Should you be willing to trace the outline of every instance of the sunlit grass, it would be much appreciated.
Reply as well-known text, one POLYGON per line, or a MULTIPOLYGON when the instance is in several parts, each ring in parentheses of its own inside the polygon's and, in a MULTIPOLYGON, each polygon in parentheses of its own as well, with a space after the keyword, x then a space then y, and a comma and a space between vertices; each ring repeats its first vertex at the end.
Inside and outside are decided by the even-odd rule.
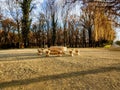
POLYGON ((42 56, 37 55, 37 49, 29 49, 9 50, 5 50, 0 51, 0 89, 3 90, 119 90, 120 86, 119 79, 120 81, 120 76, 119 78, 120 72, 120 56, 119 58, 120 52, 110 51, 106 49, 98 48, 81 48, 77 50, 81 51, 79 56, 76 55, 72 57, 67 55, 59 57, 53 56, 48 57, 42 56))
POLYGON ((104 48, 110 48, 112 46, 110 45, 105 45, 104 48))

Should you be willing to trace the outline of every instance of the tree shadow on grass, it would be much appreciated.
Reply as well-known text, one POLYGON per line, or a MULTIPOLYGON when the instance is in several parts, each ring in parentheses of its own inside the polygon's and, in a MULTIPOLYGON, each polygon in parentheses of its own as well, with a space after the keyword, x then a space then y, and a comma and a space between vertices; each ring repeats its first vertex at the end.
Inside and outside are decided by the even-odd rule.
POLYGON ((7 58, 18 57, 31 56, 36 56, 38 54, 32 53, 23 53, 17 54, 18 53, 14 54, 4 54, 0 55, 1 60, 3 58, 7 58))
POLYGON ((16 54, 6 55, 8 54, 2 55, 0 57, 0 62, 3 61, 3 62, 7 61, 11 61, 24 60, 29 60, 36 59, 49 58, 53 58, 53 59, 57 57, 72 57, 70 55, 58 56, 52 56, 52 55, 48 57, 45 56, 47 55, 38 55, 35 53, 24 53, 20 54, 16 54), (13 58, 15 59, 10 59, 13 58))
POLYGON ((0 83, 0 88, 11 87, 12 86, 27 85, 32 83, 43 82, 41 81, 55 80, 59 79, 68 78, 80 76, 92 74, 105 73, 106 72, 115 71, 119 72, 120 70, 120 65, 115 65, 117 66, 113 65, 115 66, 105 67, 99 68, 91 70, 82 71, 72 72, 64 73, 60 74, 52 75, 43 76, 34 78, 21 80, 17 80, 6 82, 4 82, 0 83))

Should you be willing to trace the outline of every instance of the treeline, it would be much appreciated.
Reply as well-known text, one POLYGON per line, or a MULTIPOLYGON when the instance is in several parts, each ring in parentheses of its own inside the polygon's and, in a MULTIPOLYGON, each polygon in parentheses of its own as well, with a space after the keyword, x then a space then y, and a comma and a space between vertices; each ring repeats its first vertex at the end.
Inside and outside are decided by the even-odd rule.
POLYGON ((73 47, 101 47, 105 45, 106 44, 112 44, 112 43, 115 38, 115 32, 114 28, 119 25, 119 22, 117 22, 117 18, 119 18, 119 14, 117 12, 119 11, 118 7, 119 5, 119 1, 115 0, 109 1, 99 1, 79 0, 66 0, 62 1, 56 0, 45 0, 41 6, 42 10, 38 12, 35 5, 39 4, 34 1, 36 0, 17 0, 9 1, 11 0, 6 0, 6 4, 8 5, 9 15, 10 13, 11 18, 4 18, 4 13, 0 12, 0 24, 1 28, 0 33, 0 48, 8 48, 39 47, 48 47, 56 45, 62 46, 73 47), (74 13, 73 13, 76 9, 77 11, 78 12, 74 13), (39 13, 37 14, 33 12, 37 12, 39 13), (35 21, 33 17, 37 19, 35 21))

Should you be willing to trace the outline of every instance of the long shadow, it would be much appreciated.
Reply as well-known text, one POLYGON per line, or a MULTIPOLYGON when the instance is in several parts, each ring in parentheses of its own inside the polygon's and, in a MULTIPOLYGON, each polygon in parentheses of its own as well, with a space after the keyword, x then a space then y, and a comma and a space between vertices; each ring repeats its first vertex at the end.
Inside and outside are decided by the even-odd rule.
POLYGON ((24 56, 28 56, 37 55, 34 53, 23 53, 17 54, 18 53, 14 54, 4 54, 0 55, 0 58, 6 58, 13 57, 24 56))
MULTIPOLYGON (((28 60, 35 59, 46 58, 50 58, 61 57, 59 56, 51 56, 47 57, 44 55, 41 56, 34 53, 23 53, 21 54, 16 54, 8 55, 6 54, 2 56, 0 56, 0 62, 3 61, 3 62, 7 61, 11 61, 24 60, 28 60), (14 58, 16 59, 12 59, 8 60, 10 59, 4 60, 7 58, 14 58)), ((68 55, 63 55, 65 56, 61 56, 64 57, 72 57, 68 55)))
POLYGON ((0 62, 3 61, 3 62, 10 61, 24 60, 38 59, 41 57, 36 54, 28 53, 25 54, 17 54, 11 55, 7 55, 0 57, 0 62), (13 58, 15 59, 10 59, 13 58))
POLYGON ((114 70, 119 72, 120 70, 120 65, 117 65, 117 67, 115 66, 108 67, 104 67, 96 69, 84 71, 72 72, 59 74, 53 75, 42 76, 40 77, 28 79, 21 80, 17 80, 6 82, 4 82, 0 83, 0 88, 11 87, 12 86, 27 85, 32 83, 43 82, 41 81, 55 80, 65 78, 75 77, 84 75, 93 74, 102 73, 109 72, 114 70))

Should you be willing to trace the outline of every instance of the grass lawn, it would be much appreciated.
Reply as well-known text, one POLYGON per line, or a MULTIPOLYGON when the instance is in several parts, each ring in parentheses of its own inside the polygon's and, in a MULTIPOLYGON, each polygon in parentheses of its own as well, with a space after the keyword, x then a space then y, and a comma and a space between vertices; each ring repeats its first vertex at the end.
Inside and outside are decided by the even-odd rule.
POLYGON ((71 57, 72 56, 66 55, 61 57, 53 56, 48 57, 40 56, 37 55, 37 49, 22 49, 4 50, 0 50, 0 90, 120 90, 120 51, 114 51, 101 48, 79 48, 80 52, 80 55, 71 57))

